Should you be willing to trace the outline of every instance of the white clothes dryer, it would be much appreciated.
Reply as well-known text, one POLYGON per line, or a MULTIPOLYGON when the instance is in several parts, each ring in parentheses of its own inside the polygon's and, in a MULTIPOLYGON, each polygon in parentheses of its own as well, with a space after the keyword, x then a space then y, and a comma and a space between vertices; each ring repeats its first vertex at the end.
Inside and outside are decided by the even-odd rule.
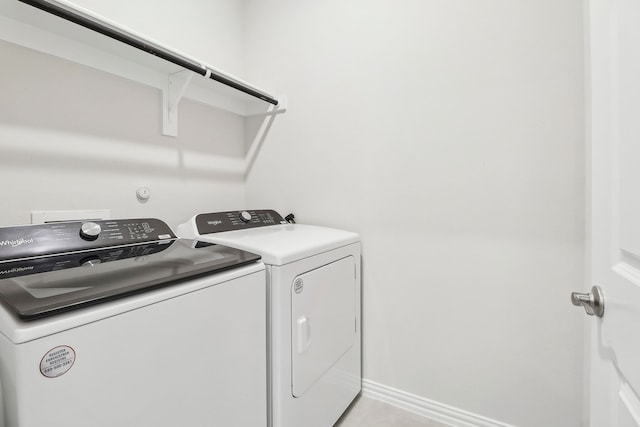
POLYGON ((269 375, 269 425, 275 427, 332 427, 361 390, 361 248, 359 236, 354 233, 316 226, 288 223, 277 213, 271 210, 207 213, 196 215, 176 229, 179 236, 215 243, 259 254, 267 270, 267 292, 269 375))

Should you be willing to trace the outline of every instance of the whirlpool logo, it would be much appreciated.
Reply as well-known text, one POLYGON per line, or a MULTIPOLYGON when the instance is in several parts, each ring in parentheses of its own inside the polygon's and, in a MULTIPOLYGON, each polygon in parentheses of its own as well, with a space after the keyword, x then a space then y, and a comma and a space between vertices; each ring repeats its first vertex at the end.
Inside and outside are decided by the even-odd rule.
POLYGON ((34 242, 33 238, 26 239, 24 238, 19 238, 21 239, 11 240, 6 240, 0 241, 0 247, 9 246, 13 248, 20 246, 24 244, 30 244, 34 242))

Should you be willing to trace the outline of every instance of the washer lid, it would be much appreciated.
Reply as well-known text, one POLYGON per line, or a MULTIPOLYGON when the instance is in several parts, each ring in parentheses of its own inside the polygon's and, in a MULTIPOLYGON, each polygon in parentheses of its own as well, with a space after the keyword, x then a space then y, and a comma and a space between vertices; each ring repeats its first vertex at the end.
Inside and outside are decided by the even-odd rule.
POLYGON ((258 255, 219 245, 183 239, 168 239, 160 241, 90 250, 0 262, 0 301, 22 320, 30 320, 84 307, 166 286, 182 283, 186 280, 253 263, 260 259, 258 255))
POLYGON ((196 237, 200 240, 233 247, 262 255, 262 263, 273 265, 283 265, 360 241, 360 237, 356 233, 311 225, 299 224, 282 224, 244 230, 230 231, 221 233, 207 234, 196 237))

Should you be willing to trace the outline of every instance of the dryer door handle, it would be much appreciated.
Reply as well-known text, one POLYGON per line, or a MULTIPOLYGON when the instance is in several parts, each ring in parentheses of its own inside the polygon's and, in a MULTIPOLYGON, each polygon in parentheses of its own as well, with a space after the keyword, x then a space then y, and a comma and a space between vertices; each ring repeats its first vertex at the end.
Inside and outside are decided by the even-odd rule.
POLYGON ((305 316, 302 316, 297 319, 297 350, 298 354, 302 354, 309 348, 311 341, 311 328, 309 319, 305 316))

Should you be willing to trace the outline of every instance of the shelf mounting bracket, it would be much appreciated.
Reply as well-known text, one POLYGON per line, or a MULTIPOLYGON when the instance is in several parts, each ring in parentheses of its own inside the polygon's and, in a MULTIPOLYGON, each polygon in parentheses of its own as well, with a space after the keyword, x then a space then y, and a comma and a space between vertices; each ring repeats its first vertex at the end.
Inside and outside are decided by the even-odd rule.
POLYGON ((163 134, 169 136, 177 136, 178 132, 178 106, 180 101, 184 95, 195 73, 188 70, 183 70, 178 72, 168 75, 167 84, 163 91, 163 134))

